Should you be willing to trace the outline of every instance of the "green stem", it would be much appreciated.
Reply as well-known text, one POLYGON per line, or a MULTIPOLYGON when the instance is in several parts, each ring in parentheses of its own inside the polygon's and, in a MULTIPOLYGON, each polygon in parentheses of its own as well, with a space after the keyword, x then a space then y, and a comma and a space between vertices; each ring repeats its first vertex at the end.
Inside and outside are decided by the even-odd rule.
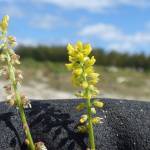
POLYGON ((91 148, 91 150, 95 150, 95 143, 94 134, 92 121, 92 117, 91 113, 92 115, 91 110, 91 104, 90 99, 87 99, 87 106, 88 116, 88 120, 89 126, 88 127, 89 131, 88 129, 89 137, 89 141, 91 148))
POLYGON ((30 150, 35 150, 35 146, 30 132, 29 126, 28 126, 25 114, 24 109, 21 103, 21 99, 18 89, 16 80, 15 75, 14 68, 11 63, 10 61, 11 59, 9 54, 8 53, 7 51, 7 60, 9 72, 10 79, 12 84, 13 89, 15 93, 16 102, 18 107, 19 107, 19 109, 21 120, 23 124, 25 133, 27 138, 29 142, 29 145, 28 146, 30 150))
MULTIPOLYGON (((88 125, 89 123, 88 130, 89 138, 89 142, 91 149, 91 150, 95 150, 95 143, 94 134, 92 120, 91 104, 91 99, 90 98, 87 98, 87 111, 88 115, 87 113, 88 117, 88 125)), ((85 92, 87 94, 84 94, 88 97, 89 93, 88 87, 87 89, 86 87, 85 92)), ((87 82, 87 78, 84 76, 83 76, 83 80, 87 82)), ((81 66, 83 70, 83 74, 84 74, 84 68, 82 64, 81 66)))

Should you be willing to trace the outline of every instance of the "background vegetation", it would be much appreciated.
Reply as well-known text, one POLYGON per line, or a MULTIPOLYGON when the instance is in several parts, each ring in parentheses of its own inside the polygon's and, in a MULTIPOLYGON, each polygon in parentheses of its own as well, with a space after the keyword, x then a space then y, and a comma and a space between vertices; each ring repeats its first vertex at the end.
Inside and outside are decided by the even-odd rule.
MULTIPOLYGON (((138 69, 142 69, 146 71, 150 69, 150 56, 147 56, 142 53, 140 54, 136 54, 120 53, 115 51, 107 52, 106 52, 102 49, 94 49, 93 54, 96 58, 97 62, 95 63, 98 65, 105 66, 109 66, 124 67, 122 68, 126 67, 138 69)), ((47 61, 56 62, 67 62, 67 55, 66 48, 64 47, 59 46, 55 47, 39 46, 36 47, 18 46, 16 50, 16 52, 20 55, 22 59, 29 59, 29 58, 33 59, 37 61, 43 62, 47 61)))

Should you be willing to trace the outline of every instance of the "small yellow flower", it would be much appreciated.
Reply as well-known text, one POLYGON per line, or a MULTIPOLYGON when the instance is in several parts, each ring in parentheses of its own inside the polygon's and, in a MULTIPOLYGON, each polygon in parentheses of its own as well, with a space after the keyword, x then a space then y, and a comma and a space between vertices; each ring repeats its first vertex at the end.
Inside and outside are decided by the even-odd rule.
POLYGON ((81 41, 78 41, 76 45, 76 48, 80 50, 84 49, 83 48, 83 45, 81 41))
POLYGON ((102 108, 104 105, 104 103, 100 101, 94 101, 93 104, 95 107, 102 108))
POLYGON ((88 75, 94 72, 93 68, 94 67, 90 66, 84 69, 86 70, 84 72, 88 75))
POLYGON ((78 68, 74 70, 73 73, 78 76, 82 74, 82 69, 80 68, 78 68))
POLYGON ((91 58, 92 59, 87 59, 85 62, 85 63, 87 66, 91 66, 95 64, 96 60, 93 55, 91 58))
POLYGON ((95 78, 91 80, 90 79, 89 83, 95 85, 97 82, 98 84, 98 78, 95 78))
POLYGON ((91 53, 92 49, 90 44, 86 44, 85 43, 83 52, 85 56, 87 56, 91 53))
POLYGON ((82 88, 86 89, 88 86, 88 82, 84 81, 82 84, 82 88))
POLYGON ((80 119, 80 123, 83 123, 87 121, 88 117, 87 115, 82 115, 80 119))
POLYGON ((96 117, 94 118, 92 118, 92 122, 93 124, 97 124, 102 123, 102 119, 104 118, 96 117))
POLYGON ((77 55, 77 59, 81 62, 85 61, 84 60, 84 56, 83 53, 78 53, 77 55))

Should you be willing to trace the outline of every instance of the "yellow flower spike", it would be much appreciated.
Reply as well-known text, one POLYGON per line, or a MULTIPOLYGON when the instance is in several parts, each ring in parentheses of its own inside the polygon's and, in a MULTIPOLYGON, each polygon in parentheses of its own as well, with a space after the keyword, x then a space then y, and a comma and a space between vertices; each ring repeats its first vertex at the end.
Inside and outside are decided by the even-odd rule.
POLYGON ((87 121, 88 117, 87 115, 82 115, 80 119, 80 123, 83 123, 87 121))
POLYGON ((100 101, 94 101, 93 104, 95 107, 102 108, 104 105, 104 103, 100 101))
POLYGON ((79 121, 80 121, 81 124, 86 123, 86 128, 84 127, 80 127, 78 128, 82 131, 88 131, 89 137, 90 147, 91 145, 90 149, 95 150, 94 136, 93 125, 101 121, 100 120, 99 118, 94 118, 92 124, 92 115, 97 113, 94 107, 92 107, 91 100, 91 98, 97 95, 98 93, 98 91, 95 85, 98 81, 98 78, 99 74, 97 73, 95 73, 93 66, 94 65, 96 61, 93 55, 91 58, 89 55, 91 53, 92 49, 90 44, 84 44, 80 41, 75 44, 74 46, 68 43, 67 50, 68 48, 69 60, 70 64, 68 65, 66 65, 68 69, 72 71, 72 81, 74 85, 78 86, 83 90, 75 95, 77 96, 87 100, 85 105, 82 103, 75 108, 79 111, 85 108, 86 108, 87 112, 87 115, 82 115, 79 121))

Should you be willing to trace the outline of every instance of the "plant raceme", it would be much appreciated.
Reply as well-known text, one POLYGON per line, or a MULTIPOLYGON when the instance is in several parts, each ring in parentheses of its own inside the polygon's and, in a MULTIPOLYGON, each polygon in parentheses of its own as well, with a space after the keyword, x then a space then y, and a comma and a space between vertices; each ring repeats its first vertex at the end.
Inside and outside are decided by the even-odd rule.
POLYGON ((19 86, 21 83, 23 78, 22 73, 22 71, 18 69, 16 69, 16 66, 20 64, 19 58, 21 58, 14 52, 13 48, 15 47, 16 43, 16 39, 12 36, 7 35, 7 31, 8 27, 9 16, 5 15, 0 23, 0 60, 3 65, 3 66, 1 69, 0 73, 7 81, 8 79, 9 84, 5 85, 4 88, 7 94, 8 94, 7 98, 7 102, 10 106, 14 106, 18 109, 20 113, 20 117, 22 122, 24 131, 26 136, 25 142, 30 150, 47 150, 43 142, 39 142, 34 144, 30 131, 26 118, 24 110, 24 108, 31 108, 31 105, 29 99, 19 91, 19 86))
POLYGON ((94 117, 92 116, 96 114, 96 107, 98 108, 102 108, 104 104, 103 103, 103 102, 95 100, 92 102, 91 103, 91 98, 97 95, 99 92, 97 88, 95 86, 97 83, 99 79, 99 74, 94 71, 94 69, 93 65, 94 65, 96 61, 93 55, 92 57, 89 56, 92 50, 90 44, 83 44, 83 43, 79 41, 74 45, 68 44, 67 48, 69 57, 69 64, 66 64, 66 66, 68 69, 68 70, 72 71, 72 81, 74 85, 80 87, 82 90, 80 92, 76 93, 76 96, 79 97, 86 99, 86 102, 84 103, 80 103, 80 104, 76 106, 77 111, 80 111, 84 109, 87 109, 87 114, 83 114, 80 119, 79 122, 80 122, 80 126, 78 126, 78 130, 81 132, 88 132, 89 136, 89 146, 90 150, 95 150, 95 145, 94 136, 93 125, 95 125, 101 123, 102 123, 102 118, 98 117, 94 117))

